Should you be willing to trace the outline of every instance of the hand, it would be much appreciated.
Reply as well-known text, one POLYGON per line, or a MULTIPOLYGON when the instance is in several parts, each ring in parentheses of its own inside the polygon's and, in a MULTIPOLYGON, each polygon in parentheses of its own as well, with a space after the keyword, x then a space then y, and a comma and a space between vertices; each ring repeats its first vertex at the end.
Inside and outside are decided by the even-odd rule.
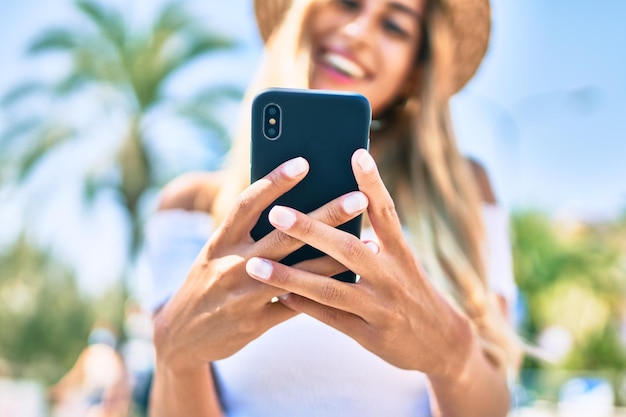
MULTIPOLYGON (((195 371, 210 362, 230 356, 273 326, 293 316, 295 312, 279 303, 270 303, 271 299, 285 292, 252 279, 245 273, 245 263, 254 255, 278 261, 304 244, 276 229, 255 243, 249 234, 262 211, 276 199, 301 181, 308 171, 308 163, 302 158, 296 158, 281 165, 265 177, 251 185, 241 193, 234 207, 221 225, 213 234, 192 266, 185 283, 155 318, 155 345, 159 362, 176 371, 195 371)), ((310 217, 330 227, 340 225, 362 213, 367 205, 367 200, 361 192, 353 192, 340 197, 311 213, 310 217)), ((330 275, 345 271, 345 267, 328 256, 301 263, 300 267, 310 273, 330 275)))
POLYGON ((393 365, 401 368, 418 370, 434 376, 448 376, 462 368, 469 354, 473 335, 467 320, 449 305, 431 284, 406 241, 393 202, 378 173, 373 158, 364 150, 358 150, 352 157, 353 170, 361 191, 369 198, 368 216, 379 241, 379 251, 373 251, 357 238, 290 208, 275 206, 269 213, 270 222, 281 231, 324 252, 361 276, 356 284, 343 283, 296 265, 289 267, 267 259, 255 258, 248 260, 247 269, 250 276, 290 294, 281 297, 281 303, 292 310, 308 314, 350 336, 367 349, 393 365))

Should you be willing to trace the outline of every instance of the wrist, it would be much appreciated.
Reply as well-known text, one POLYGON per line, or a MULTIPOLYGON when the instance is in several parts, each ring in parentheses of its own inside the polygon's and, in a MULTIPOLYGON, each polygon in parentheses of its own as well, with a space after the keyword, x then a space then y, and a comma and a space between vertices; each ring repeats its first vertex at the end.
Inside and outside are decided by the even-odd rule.
POLYGON ((168 323, 167 316, 166 306, 154 316, 154 342, 156 366, 158 371, 170 377, 177 375, 183 376, 184 374, 193 375, 197 373, 199 369, 205 369, 206 362, 198 361, 193 361, 194 356, 186 351, 184 344, 175 342, 181 339, 173 335, 168 323))
POLYGON ((186 416, 204 416, 211 417, 222 416, 218 398, 213 382, 209 363, 187 372, 180 372, 172 369, 166 364, 157 360, 150 401, 151 417, 186 416))
POLYGON ((449 334, 447 338, 449 342, 443 355, 442 366, 435 372, 429 373, 428 377, 434 383, 443 383, 449 386, 456 385, 462 385, 471 375, 471 365, 480 350, 479 342, 469 319, 453 310, 451 323, 448 327, 449 334))
POLYGON ((445 372, 434 374, 428 374, 435 415, 447 416, 481 417, 486 415, 493 416, 506 416, 508 411, 510 402, 510 394, 503 368, 489 358, 478 336, 473 329, 468 319, 469 337, 465 342, 462 349, 450 350, 455 356, 450 358, 450 366, 446 368, 445 372))
POLYGON ((157 355, 157 359, 155 365, 155 372, 162 380, 166 382, 168 386, 174 387, 179 386, 185 386, 205 379, 210 370, 210 365, 209 363, 193 366, 184 367, 175 366, 171 363, 165 360, 159 359, 157 355))

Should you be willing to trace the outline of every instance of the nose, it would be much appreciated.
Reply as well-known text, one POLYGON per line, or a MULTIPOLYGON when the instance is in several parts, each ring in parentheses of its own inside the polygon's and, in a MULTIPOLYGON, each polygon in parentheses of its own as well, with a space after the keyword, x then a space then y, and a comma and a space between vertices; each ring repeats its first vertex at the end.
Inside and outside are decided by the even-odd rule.
POLYGON ((365 43, 374 33, 372 25, 373 23, 373 18, 367 12, 363 12, 356 15, 348 22, 347 22, 343 28, 344 35, 355 43, 365 43))

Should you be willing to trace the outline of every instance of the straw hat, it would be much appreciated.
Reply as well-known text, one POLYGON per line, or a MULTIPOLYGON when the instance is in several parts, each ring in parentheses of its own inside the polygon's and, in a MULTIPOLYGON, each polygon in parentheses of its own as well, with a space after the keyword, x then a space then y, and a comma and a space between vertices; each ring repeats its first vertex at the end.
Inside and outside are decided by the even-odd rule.
MULTIPOLYGON (((490 34, 490 11, 489 0, 443 0, 450 11, 453 29, 457 40, 456 63, 457 72, 455 76, 454 91, 460 90, 472 77, 475 73, 486 52, 490 34)), ((273 30, 280 22, 293 0, 254 0, 256 18, 260 33, 264 41, 268 40, 273 30)))

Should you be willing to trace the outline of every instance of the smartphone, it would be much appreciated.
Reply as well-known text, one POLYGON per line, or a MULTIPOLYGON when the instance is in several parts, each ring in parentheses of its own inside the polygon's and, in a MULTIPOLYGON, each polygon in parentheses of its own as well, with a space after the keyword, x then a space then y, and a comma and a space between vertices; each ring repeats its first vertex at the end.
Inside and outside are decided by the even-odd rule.
MULTIPOLYGON (((371 117, 371 108, 368 100, 358 93, 316 90, 270 89, 257 94, 252 105, 251 160, 251 178, 253 182, 263 177, 282 163, 296 157, 303 157, 309 162, 309 174, 292 189, 280 197, 263 212, 251 233, 253 239, 258 240, 274 229, 268 219, 268 212, 275 205, 282 205, 308 213, 344 194, 358 189, 351 165, 351 157, 358 148, 368 148, 371 117)), ((307 244, 280 261, 287 265, 322 256, 322 252, 307 244)), ((359 216, 337 228, 360 237, 362 218, 359 216)), ((333 277, 345 282, 356 282, 356 275, 350 270, 333 277)))

